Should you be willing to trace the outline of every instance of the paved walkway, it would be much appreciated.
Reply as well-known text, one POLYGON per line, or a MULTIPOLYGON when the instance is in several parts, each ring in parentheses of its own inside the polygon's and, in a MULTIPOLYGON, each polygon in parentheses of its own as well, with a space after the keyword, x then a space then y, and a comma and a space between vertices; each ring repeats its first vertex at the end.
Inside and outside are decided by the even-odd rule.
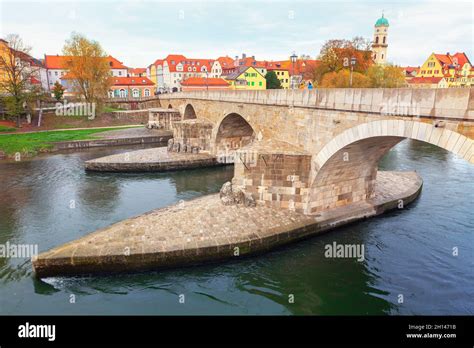
POLYGON ((97 231, 79 239, 40 254, 33 262, 36 275, 42 277, 64 275, 134 271, 172 267, 238 257, 270 249, 282 244, 320 233, 344 224, 364 218, 380 214, 387 210, 397 208, 399 198, 403 200, 405 206, 417 197, 421 189, 422 180, 415 172, 378 172, 376 196, 372 201, 345 206, 313 216, 308 216, 287 210, 270 208, 261 206, 247 207, 236 205, 225 206, 221 202, 218 194, 210 195, 165 208, 155 210, 134 218, 128 219, 97 231))

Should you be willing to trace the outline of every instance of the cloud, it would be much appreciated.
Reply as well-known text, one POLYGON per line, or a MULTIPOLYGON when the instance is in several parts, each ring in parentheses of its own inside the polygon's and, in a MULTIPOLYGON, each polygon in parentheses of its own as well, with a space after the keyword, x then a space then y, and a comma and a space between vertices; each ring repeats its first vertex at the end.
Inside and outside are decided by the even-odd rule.
POLYGON ((362 36, 372 39, 374 23, 384 8, 385 16, 390 20, 388 57, 390 61, 403 65, 421 65, 431 52, 464 51, 472 58, 473 50, 472 14, 473 4, 467 1, 430 1, 416 2, 400 1, 381 5, 374 1, 233 1, 132 1, 110 0, 102 2, 84 1, 73 1, 59 2, 43 0, 29 1, 0 0, 0 36, 13 32, 20 34, 27 43, 33 46, 33 53, 37 56, 61 53, 64 42, 74 30, 100 42, 104 49, 129 66, 144 67, 170 53, 182 53, 191 57, 215 57, 223 55, 239 55, 243 52, 261 59, 280 59, 288 57, 291 53, 316 55, 325 41, 329 39, 362 36))

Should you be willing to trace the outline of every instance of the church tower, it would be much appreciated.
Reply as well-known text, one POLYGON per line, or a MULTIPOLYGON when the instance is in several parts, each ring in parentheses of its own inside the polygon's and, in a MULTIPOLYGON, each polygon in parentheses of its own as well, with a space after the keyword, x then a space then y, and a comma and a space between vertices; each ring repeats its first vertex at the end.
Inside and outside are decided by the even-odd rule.
POLYGON ((374 39, 372 45, 372 55, 373 59, 376 64, 385 64, 387 61, 388 34, 389 23, 382 13, 382 17, 377 20, 374 27, 374 39))

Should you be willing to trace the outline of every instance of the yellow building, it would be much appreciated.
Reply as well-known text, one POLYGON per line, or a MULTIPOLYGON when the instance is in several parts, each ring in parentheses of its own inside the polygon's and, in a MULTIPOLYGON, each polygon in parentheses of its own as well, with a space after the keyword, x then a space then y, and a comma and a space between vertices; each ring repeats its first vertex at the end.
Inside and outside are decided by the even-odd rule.
POLYGON ((280 82, 282 89, 289 89, 290 87, 290 78, 289 71, 288 69, 278 68, 273 68, 267 67, 267 71, 274 71, 276 75, 280 82))
MULTIPOLYGON (((0 56, 2 60, 8 60, 9 55, 10 53, 8 45, 8 42, 2 39, 0 39, 0 56)), ((7 73, 0 65, 0 87, 3 83, 3 82, 7 80, 7 73)))
POLYGON ((156 64, 155 66, 155 64, 151 64, 151 65, 147 67, 147 76, 151 81, 155 83, 156 86, 157 82, 156 64))
POLYGON ((445 54, 440 54, 432 53, 420 68, 416 76, 408 82, 410 86, 414 87, 417 86, 441 88, 454 87, 469 87, 474 86, 474 70, 468 58, 465 53, 445 54))
POLYGON ((241 67, 236 67, 236 69, 228 75, 223 77, 231 84, 230 88, 237 90, 266 90, 266 80, 264 76, 256 69, 254 67, 240 66, 241 67))

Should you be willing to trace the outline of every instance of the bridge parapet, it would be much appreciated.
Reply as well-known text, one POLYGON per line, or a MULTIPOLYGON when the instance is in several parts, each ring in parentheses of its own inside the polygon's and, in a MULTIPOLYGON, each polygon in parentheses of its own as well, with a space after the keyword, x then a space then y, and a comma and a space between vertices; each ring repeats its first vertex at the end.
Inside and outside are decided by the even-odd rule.
POLYGON ((172 99, 203 100, 221 102, 283 106, 344 111, 375 113, 383 115, 442 118, 474 121, 474 88, 444 89, 418 89, 402 88, 398 89, 366 88, 348 88, 344 89, 285 90, 239 91, 193 91, 160 95, 160 99, 172 99))

